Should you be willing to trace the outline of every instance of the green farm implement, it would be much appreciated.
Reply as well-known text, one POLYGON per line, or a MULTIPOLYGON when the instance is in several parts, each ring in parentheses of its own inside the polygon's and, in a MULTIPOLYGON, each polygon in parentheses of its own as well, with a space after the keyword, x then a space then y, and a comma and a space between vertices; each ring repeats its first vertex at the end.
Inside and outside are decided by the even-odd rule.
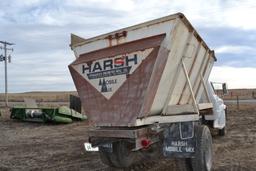
POLYGON ((18 107, 14 107, 11 109, 11 113, 10 118, 25 121, 37 122, 41 122, 64 123, 70 123, 74 121, 79 121, 86 120, 87 118, 87 116, 75 111, 75 110, 69 108, 65 106, 60 106, 62 107, 54 108, 30 108, 18 107))

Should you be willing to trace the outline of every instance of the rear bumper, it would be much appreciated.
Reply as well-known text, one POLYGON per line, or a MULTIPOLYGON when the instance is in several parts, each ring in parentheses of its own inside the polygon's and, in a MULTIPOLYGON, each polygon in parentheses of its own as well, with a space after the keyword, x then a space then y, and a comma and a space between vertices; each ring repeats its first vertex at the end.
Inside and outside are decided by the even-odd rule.
POLYGON ((103 127, 91 129, 88 133, 89 137, 89 142, 91 143, 93 147, 100 146, 105 146, 105 145, 113 142, 122 140, 126 140, 134 144, 134 147, 133 151, 139 150, 139 149, 143 148, 141 144, 141 141, 145 139, 150 142, 149 145, 159 141, 162 129, 157 129, 156 125, 149 125, 151 126, 137 127, 103 127))

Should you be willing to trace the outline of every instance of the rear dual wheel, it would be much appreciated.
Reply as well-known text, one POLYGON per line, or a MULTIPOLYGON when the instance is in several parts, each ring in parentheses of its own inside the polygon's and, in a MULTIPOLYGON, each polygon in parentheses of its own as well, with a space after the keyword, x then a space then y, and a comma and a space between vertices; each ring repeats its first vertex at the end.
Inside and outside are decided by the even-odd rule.
POLYGON ((122 168, 126 168, 137 162, 139 158, 139 154, 140 153, 131 151, 133 147, 132 148, 133 144, 130 143, 125 141, 117 141, 119 142, 114 142, 112 145, 112 152, 107 151, 103 148, 105 147, 99 147, 100 157, 102 162, 107 165, 111 167, 122 168))
POLYGON ((195 158, 180 159, 176 159, 176 166, 182 171, 210 171, 212 167, 212 154, 213 156, 212 149, 212 139, 210 131, 208 127, 203 125, 202 125, 195 127, 195 135, 197 147, 196 148, 195 154, 195 158))
MULTIPOLYGON (((180 159, 176 159, 176 165, 179 169, 181 171, 210 171, 212 167, 212 139, 210 131, 208 127, 203 125, 200 125, 195 127, 195 131, 196 145, 197 143, 195 154, 195 158, 180 159)), ((102 162, 107 165, 111 167, 122 168, 126 168, 137 162, 139 162, 141 159, 140 153, 131 151, 133 148, 133 144, 130 143, 126 141, 117 141, 119 142, 114 142, 112 145, 112 152, 111 152, 104 150, 104 147, 99 147, 100 155, 102 162)), ((152 158, 152 154, 154 155, 157 153, 152 152, 150 153, 149 153, 152 158)))
POLYGON ((226 132, 225 126, 224 128, 218 130, 218 135, 221 136, 225 136, 226 132))

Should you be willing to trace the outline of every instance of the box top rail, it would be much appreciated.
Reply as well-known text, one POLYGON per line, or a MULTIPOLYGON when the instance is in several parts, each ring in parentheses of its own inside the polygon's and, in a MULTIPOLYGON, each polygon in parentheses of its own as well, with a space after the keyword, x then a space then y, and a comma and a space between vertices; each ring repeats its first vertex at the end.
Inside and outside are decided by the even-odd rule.
POLYGON ((192 25, 187 19, 183 13, 177 13, 175 14, 170 15, 160 18, 156 19, 142 23, 138 24, 128 27, 124 28, 111 32, 103 34, 90 38, 86 39, 78 36, 74 34, 71 34, 71 42, 70 46, 72 50, 73 49, 79 46, 82 46, 95 41, 103 39, 106 39, 114 35, 122 33, 123 34, 125 34, 130 31, 135 30, 157 24, 164 22, 165 22, 179 18, 188 28, 191 32, 193 31, 195 36, 202 44, 205 48, 210 50, 216 62, 217 59, 216 58, 213 50, 211 50, 205 42, 197 32, 192 25))

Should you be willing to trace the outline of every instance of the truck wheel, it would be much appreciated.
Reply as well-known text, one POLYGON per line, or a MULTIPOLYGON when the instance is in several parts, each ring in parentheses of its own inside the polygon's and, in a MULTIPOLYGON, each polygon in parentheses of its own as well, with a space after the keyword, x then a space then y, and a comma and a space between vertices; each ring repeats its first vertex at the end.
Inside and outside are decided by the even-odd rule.
POLYGON ((105 150, 101 147, 99 147, 99 152, 101 161, 106 165, 111 166, 109 167, 114 167, 114 165, 110 158, 110 154, 111 156, 110 152, 103 151, 105 150))
POLYGON ((140 153, 131 151, 133 148, 131 143, 125 141, 121 141, 116 144, 116 148, 114 148, 114 153, 116 154, 118 162, 119 163, 117 167, 124 168, 130 167, 134 163, 139 161, 139 154, 140 153))
POLYGON ((12 113, 10 116, 10 119, 15 119, 15 117, 12 113))
POLYGON ((110 152, 105 151, 101 146, 99 149, 101 161, 105 164, 111 167, 122 168, 126 168, 130 166, 136 162, 139 157, 138 152, 134 152, 130 150, 132 149, 131 146, 132 144, 125 141, 121 141, 117 142, 114 142, 112 145, 113 150, 114 151, 110 152))
POLYGON ((191 159, 189 158, 177 158, 176 160, 175 158, 175 162, 176 168, 180 171, 193 171, 192 168, 191 163, 191 159))
POLYGON ((193 170, 194 171, 210 171, 212 166, 212 137, 209 129, 207 126, 201 125, 202 126, 197 126, 195 129, 195 133, 197 146, 195 154, 195 158, 191 158, 191 162, 193 170))
POLYGON ((121 165, 119 163, 118 157, 116 151, 117 151, 116 147, 117 149, 117 142, 113 142, 112 145, 112 152, 111 152, 107 150, 103 148, 105 147, 99 147, 100 157, 102 162, 107 165, 111 167, 121 167, 121 165))
POLYGON ((228 107, 226 106, 225 110, 225 114, 226 120, 227 122, 228 116, 228 107))
POLYGON ((226 130, 224 126, 223 128, 218 130, 218 135, 220 136, 224 136, 226 134, 226 130))

